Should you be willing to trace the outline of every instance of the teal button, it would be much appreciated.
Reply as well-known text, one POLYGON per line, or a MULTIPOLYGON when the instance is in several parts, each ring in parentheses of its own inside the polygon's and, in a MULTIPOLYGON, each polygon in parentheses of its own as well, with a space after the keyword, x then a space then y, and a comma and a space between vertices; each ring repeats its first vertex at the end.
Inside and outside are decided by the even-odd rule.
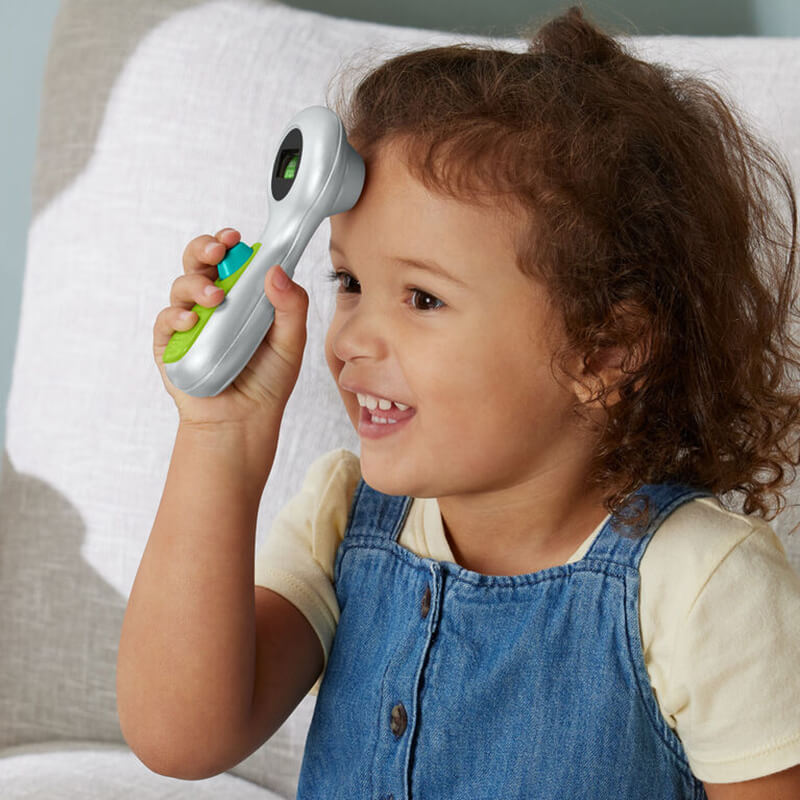
POLYGON ((218 276, 220 280, 224 280, 235 272, 250 259, 253 253, 253 249, 244 243, 240 242, 229 250, 224 258, 218 265, 218 276))

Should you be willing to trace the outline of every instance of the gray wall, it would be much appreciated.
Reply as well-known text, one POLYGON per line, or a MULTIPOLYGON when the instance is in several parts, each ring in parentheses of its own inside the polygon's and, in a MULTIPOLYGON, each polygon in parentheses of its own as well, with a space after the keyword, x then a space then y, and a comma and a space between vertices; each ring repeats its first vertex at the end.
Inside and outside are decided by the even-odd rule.
POLYGON ((5 415, 19 315, 19 306, 26 249, 27 232, 31 211, 31 183, 35 150, 41 86, 47 49, 59 0, 0 0, 0 287, 0 431, 0 444, 5 442, 5 415))
MULTIPOLYGON (((672 34, 718 36, 744 35, 751 36, 800 36, 800 0, 602 0, 585 0, 583 5, 594 19, 604 25, 631 33, 646 35, 672 34)), ((500 36, 515 36, 520 26, 540 17, 546 17, 573 4, 567 0, 496 0, 490 3, 485 0, 452 0, 448 2, 432 2, 428 0, 405 0, 401 3, 377 2, 373 0, 295 0, 288 5, 350 18, 365 19, 390 24, 500 36)))
MULTIPOLYGON (((4 441, 6 400, 10 383, 31 204, 30 183, 33 171, 41 83, 52 26, 59 0, 0 0, 0 181, 0 280, 4 289, 0 294, 0 442, 4 441)), ((623 32, 649 34, 800 36, 800 0, 591 0, 586 0, 585 7, 596 20, 623 32)), ((402 3, 376 2, 372 0, 307 0, 288 4, 329 14, 390 24, 500 36, 514 36, 524 24, 566 8, 570 3, 547 0, 456 0, 434 3, 429 0, 406 0, 402 3)), ((140 4, 147 0, 107 0, 140 4)))

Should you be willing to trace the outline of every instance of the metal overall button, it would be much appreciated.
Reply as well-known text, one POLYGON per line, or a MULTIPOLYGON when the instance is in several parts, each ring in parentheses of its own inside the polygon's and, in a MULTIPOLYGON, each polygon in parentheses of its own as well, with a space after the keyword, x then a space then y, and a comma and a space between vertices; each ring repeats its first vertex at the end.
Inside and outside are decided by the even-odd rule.
POLYGON ((407 727, 407 714, 403 704, 396 704, 391 711, 391 718, 390 727, 393 734, 396 738, 401 738, 407 727))
POLYGON ((421 605, 421 616, 423 619, 427 617, 430 609, 431 599, 431 592, 429 584, 426 588, 422 598, 421 605))

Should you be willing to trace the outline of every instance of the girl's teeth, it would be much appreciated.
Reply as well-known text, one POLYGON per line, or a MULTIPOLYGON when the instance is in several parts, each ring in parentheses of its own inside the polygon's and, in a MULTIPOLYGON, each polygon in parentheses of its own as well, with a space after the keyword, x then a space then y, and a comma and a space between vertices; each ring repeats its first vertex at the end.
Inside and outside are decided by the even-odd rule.
POLYGON ((395 402, 382 398, 377 398, 373 396, 358 393, 357 396, 360 405, 366 407, 371 411, 379 408, 382 410, 389 410, 394 404, 399 410, 404 411, 410 407, 405 404, 395 402))

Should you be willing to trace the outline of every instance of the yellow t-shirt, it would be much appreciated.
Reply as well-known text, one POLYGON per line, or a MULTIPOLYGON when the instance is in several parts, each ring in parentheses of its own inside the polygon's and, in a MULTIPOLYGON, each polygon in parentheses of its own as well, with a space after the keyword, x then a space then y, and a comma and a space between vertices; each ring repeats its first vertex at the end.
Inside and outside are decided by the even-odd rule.
MULTIPOLYGON (((724 510, 716 498, 694 498, 667 516, 650 542, 640 562, 640 622, 645 662, 655 696, 666 721, 682 740, 693 773, 702 781, 723 783, 754 779, 800 763, 800 577, 789 563, 781 541, 765 520, 724 510)), ((361 474, 358 456, 344 449, 326 453, 311 464, 301 489, 280 512, 255 559, 255 583, 280 593, 301 611, 320 637, 326 664, 340 614, 332 578, 336 553, 344 535, 352 499, 361 474)), ((454 562, 435 498, 414 499, 398 543, 423 558, 454 562)), ((603 520, 566 563, 582 559, 604 524, 603 520)))

